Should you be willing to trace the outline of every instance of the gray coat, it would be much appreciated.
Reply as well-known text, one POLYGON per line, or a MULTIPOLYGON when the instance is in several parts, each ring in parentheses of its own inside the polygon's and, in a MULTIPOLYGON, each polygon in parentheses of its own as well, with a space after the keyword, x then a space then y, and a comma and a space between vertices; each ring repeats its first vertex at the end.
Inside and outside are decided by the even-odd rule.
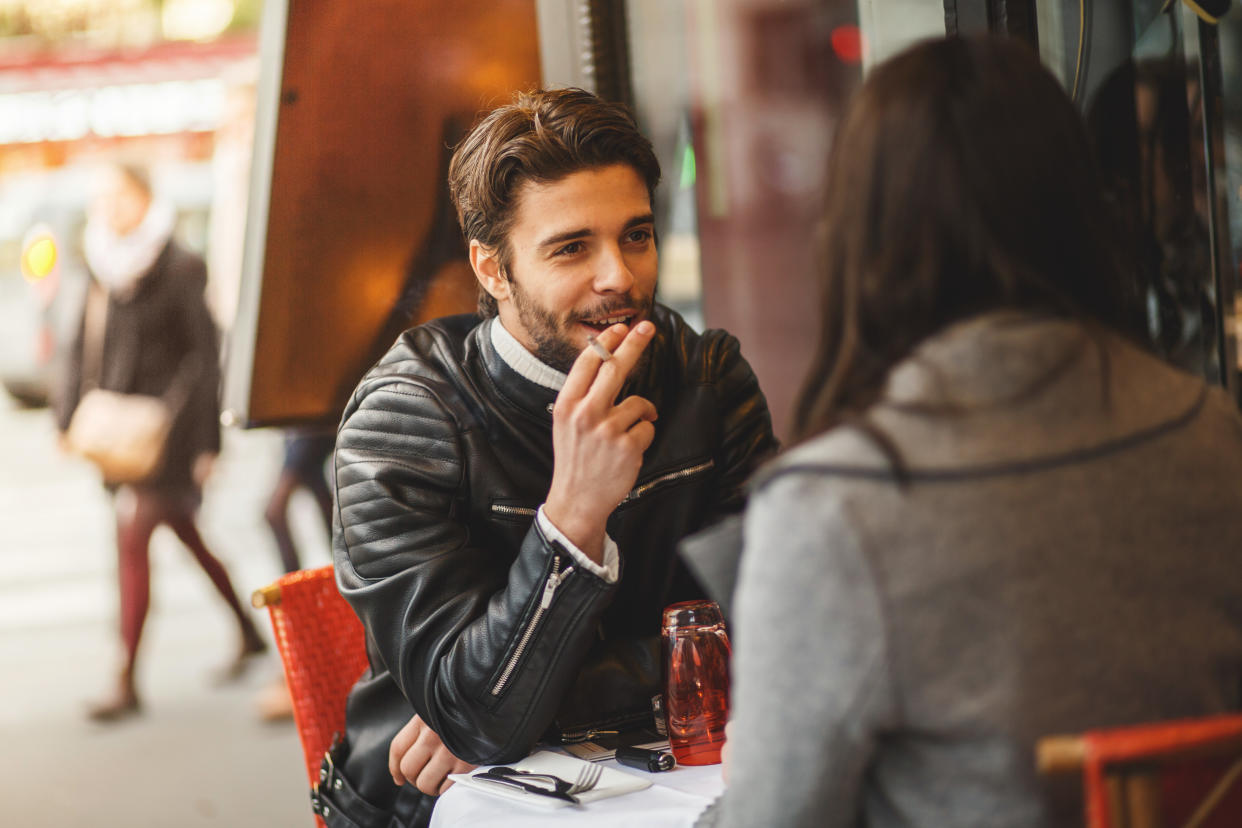
POLYGON ((1106 358, 1078 324, 998 313, 958 325, 925 344, 892 373, 884 400, 867 418, 892 438, 912 473, 907 488, 895 483, 887 460, 857 428, 837 428, 787 454, 748 509, 736 611, 731 784, 714 821, 721 826, 1057 826, 1081 823, 1080 781, 1040 779, 1034 767, 1034 745, 1042 735, 1240 709, 1242 698, 1242 420, 1229 396, 1108 336, 1106 358))

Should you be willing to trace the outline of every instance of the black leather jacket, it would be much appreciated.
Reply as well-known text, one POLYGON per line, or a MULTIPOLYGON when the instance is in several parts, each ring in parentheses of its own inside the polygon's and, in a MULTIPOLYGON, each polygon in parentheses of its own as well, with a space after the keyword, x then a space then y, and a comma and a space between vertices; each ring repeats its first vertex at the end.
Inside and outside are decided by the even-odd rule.
MULTIPOLYGON (((575 564, 567 551, 544 537, 533 517, 549 490, 553 464, 550 406, 557 394, 516 374, 495 352, 488 324, 471 315, 444 318, 407 331, 360 383, 343 416, 335 454, 337 498, 334 554, 338 586, 366 627, 371 668, 350 693, 345 741, 333 770, 378 810, 393 809, 398 793, 387 770, 388 742, 417 711, 457 757, 479 764, 513 761, 525 755, 554 722, 565 731, 637 712, 650 719, 650 696, 659 689, 658 630, 663 606, 702 594, 674 551, 678 540, 742 505, 742 481, 776 448, 766 403, 735 339, 720 330, 697 335, 675 313, 657 306, 651 358, 621 394, 638 393, 654 402, 660 417, 634 490, 610 517, 607 528, 620 550, 621 580, 611 585, 575 564)), ((408 784, 400 798, 418 796, 408 784)))

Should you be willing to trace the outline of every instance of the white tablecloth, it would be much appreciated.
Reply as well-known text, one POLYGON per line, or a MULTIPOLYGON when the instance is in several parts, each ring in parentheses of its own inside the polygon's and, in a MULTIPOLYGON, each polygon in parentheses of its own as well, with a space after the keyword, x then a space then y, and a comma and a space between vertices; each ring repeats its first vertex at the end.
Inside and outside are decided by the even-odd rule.
POLYGON ((598 828, 691 828, 700 813, 723 791, 720 765, 700 766, 680 766, 671 771, 649 774, 609 760, 603 765, 653 782, 651 787, 638 792, 597 801, 583 806, 552 809, 512 801, 455 785, 440 797, 433 813, 431 828, 493 828, 541 828, 545 826, 576 825, 598 828))

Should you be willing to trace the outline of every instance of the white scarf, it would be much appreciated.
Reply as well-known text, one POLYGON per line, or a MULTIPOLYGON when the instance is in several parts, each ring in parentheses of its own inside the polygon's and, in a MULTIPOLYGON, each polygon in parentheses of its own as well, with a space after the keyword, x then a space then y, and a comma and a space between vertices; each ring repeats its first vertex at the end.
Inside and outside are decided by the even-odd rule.
POLYGON ((161 201, 152 201, 140 225, 129 234, 119 236, 112 230, 105 217, 97 211, 92 211, 88 218, 84 232, 84 254, 91 271, 109 293, 123 295, 132 290, 140 278, 149 271, 171 237, 175 225, 176 215, 172 205, 161 201))

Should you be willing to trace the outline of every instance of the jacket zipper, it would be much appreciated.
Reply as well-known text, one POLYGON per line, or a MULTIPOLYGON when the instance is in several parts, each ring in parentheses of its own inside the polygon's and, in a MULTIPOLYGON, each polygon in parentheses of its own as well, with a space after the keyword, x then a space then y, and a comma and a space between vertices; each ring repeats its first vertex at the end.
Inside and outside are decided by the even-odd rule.
POLYGON ((602 736, 614 735, 625 730, 630 730, 650 719, 653 714, 650 710, 616 717, 599 726, 585 729, 570 731, 563 731, 558 735, 563 743, 573 743, 597 739, 602 736))
POLYGON ((553 557, 553 567, 544 586, 541 600, 507 664, 491 691, 493 696, 498 696, 507 684, 519 661, 532 638, 543 616, 550 605, 557 588, 573 571, 572 565, 560 573, 560 556, 553 557))
POLYGON ((683 479, 710 469, 714 467, 714 459, 708 461, 659 476, 633 489, 619 505, 623 505, 641 497, 654 487, 663 483, 683 479))
POLYGON ((511 515, 533 517, 537 510, 533 508, 525 507, 510 506, 501 504, 491 504, 491 510, 495 513, 505 515, 511 515))

